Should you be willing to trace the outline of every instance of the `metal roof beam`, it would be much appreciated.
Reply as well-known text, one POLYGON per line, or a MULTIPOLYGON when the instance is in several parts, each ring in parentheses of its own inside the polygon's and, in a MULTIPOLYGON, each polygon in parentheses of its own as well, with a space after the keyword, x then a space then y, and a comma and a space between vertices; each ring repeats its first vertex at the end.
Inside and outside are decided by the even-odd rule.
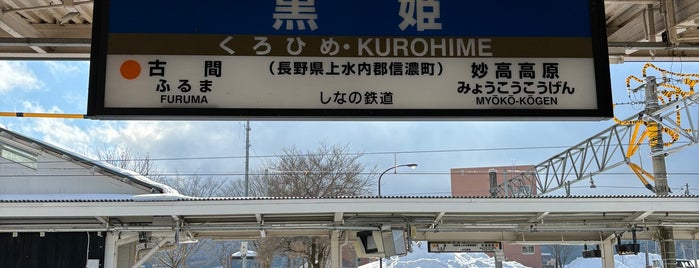
POLYGON ((105 225, 108 225, 108 221, 106 217, 95 217, 99 222, 105 225))
POLYGON ((609 48, 621 48, 631 50, 653 49, 664 50, 689 51, 699 51, 699 45, 692 44, 686 43, 680 43, 674 46, 671 46, 664 42, 609 42, 608 45, 609 48))
POLYGON ((87 38, 0 38, 0 46, 40 46, 63 47, 91 47, 91 39, 87 38))
POLYGON ((436 228, 436 227, 441 221, 444 216, 445 216, 446 212, 442 211, 437 215, 433 221, 433 222, 430 227, 432 229, 436 228))
POLYGON ((81 5, 94 3, 92 0, 89 1, 75 2, 72 0, 66 0, 61 4, 55 4, 39 6, 28 7, 18 8, 13 8, 0 11, 3 13, 16 12, 40 11, 47 10, 47 9, 64 8, 69 11, 74 11, 76 6, 81 5))
POLYGON ((255 213, 255 218, 260 227, 259 233, 262 238, 266 237, 267 235, 266 229, 262 228, 265 224, 263 215, 259 213, 255 213))
POLYGON ((662 1, 658 0, 604 0, 605 4, 637 4, 641 5, 652 4, 658 4, 662 1))
POLYGON ((336 223, 342 223, 344 220, 344 213, 342 212, 335 212, 333 220, 336 223))
POLYGON ((23 52, 21 53, 0 53, 0 59, 9 59, 13 60, 26 59, 54 60, 90 60, 90 53, 48 53, 44 54, 36 53, 23 52))
POLYGON ((548 211, 545 212, 541 212, 539 213, 534 217, 529 219, 528 221, 533 223, 538 222, 542 220, 548 215, 551 213, 548 211))
MULTIPOLYGON (((0 29, 5 31, 12 36, 16 38, 26 38, 28 37, 33 38, 40 37, 44 37, 44 36, 16 14, 3 12, 0 16, 0 29)), ((41 54, 45 54, 48 52, 46 50, 40 47, 36 46, 30 46, 33 50, 41 54)))
POLYGON ((649 216, 655 212, 653 211, 640 211, 623 219, 624 222, 636 222, 641 221, 648 217, 649 216))

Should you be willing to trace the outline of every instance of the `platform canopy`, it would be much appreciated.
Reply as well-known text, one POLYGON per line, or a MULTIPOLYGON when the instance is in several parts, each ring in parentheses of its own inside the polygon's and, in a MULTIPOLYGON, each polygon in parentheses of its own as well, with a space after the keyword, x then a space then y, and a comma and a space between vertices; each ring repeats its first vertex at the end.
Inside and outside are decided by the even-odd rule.
MULTIPOLYGON (((691 61, 699 61, 699 2, 692 0, 604 0, 607 35, 611 63, 627 61, 670 61, 674 60, 691 61), (665 11, 675 16, 663 16, 665 11)), ((94 1, 74 0, 37 0, 33 1, 17 0, 5 0, 0 2, 0 58, 79 59, 89 59, 92 30, 94 1)), ((138 9, 140 5, 134 5, 133 9, 138 9)), ((496 18, 492 23, 498 23, 496 18)), ((184 17, 177 20, 188 19, 184 17)))
POLYGON ((333 231, 349 231, 376 230, 385 225, 414 231, 411 239, 433 241, 503 241, 525 243, 598 243, 615 235, 631 238, 632 232, 636 229, 639 239, 651 239, 659 227, 673 227, 675 240, 688 240, 697 239, 699 227, 699 196, 658 197, 654 196, 558 197, 491 198, 487 197, 382 197, 304 198, 174 198, 160 195, 146 195, 120 200, 21 200, 0 200, 0 232, 36 232, 133 231, 172 232, 177 228, 187 231, 200 238, 229 239, 255 239, 268 236, 326 236, 333 231))

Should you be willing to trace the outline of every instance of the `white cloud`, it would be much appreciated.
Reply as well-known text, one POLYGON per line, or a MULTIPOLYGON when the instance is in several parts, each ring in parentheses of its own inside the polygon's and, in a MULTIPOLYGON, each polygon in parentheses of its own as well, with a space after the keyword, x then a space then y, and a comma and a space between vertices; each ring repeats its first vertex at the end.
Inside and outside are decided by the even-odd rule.
POLYGON ((62 94, 62 100, 66 102, 69 106, 72 106, 72 108, 77 109, 82 108, 81 112, 85 110, 86 109, 85 107, 87 103, 87 99, 86 95, 80 92, 67 90, 62 94))
POLYGON ((16 62, 0 61, 0 94, 6 93, 12 90, 19 89, 36 89, 42 87, 42 83, 36 76, 24 63, 16 62))
MULTIPOLYGON (((39 133, 42 140, 71 151, 81 153, 89 152, 88 148, 90 148, 91 140, 89 133, 77 126, 73 124, 68 119, 35 119, 31 125, 26 125, 22 128, 29 132, 39 133)), ((22 102, 23 109, 29 112, 44 113, 54 113, 59 114, 64 112, 61 109, 55 106, 47 109, 35 103, 29 102, 22 102)))
MULTIPOLYGON (((181 160, 156 161, 157 167, 168 172, 181 172, 188 173, 210 171, 214 172, 229 169, 238 171, 242 169, 243 160, 235 159, 207 160, 207 157, 220 156, 241 155, 243 151, 243 139, 238 136, 237 125, 226 122, 147 121, 118 121, 54 119, 34 118, 23 118, 15 129, 21 133, 32 136, 65 149, 92 157, 101 150, 115 148, 126 148, 138 155, 147 155, 153 158, 186 158, 181 160)), ((22 107, 26 112, 49 113, 62 113, 62 110, 56 107, 46 108, 31 102, 23 102, 22 107)))
POLYGON ((54 107, 47 109, 40 105, 34 102, 25 101, 21 103, 23 108, 24 109, 29 112, 38 113, 56 113, 61 112, 60 108, 54 106, 54 107))
POLYGON ((76 64, 68 62, 67 62, 45 61, 47 62, 44 62, 48 67, 51 73, 54 77, 59 77, 64 74, 72 74, 80 72, 81 70, 80 66, 76 64))
MULTIPOLYGON (((89 131, 97 143, 107 144, 130 149, 140 155, 148 155, 152 158, 190 158, 220 156, 240 155, 243 147, 242 140, 237 137, 236 128, 226 122, 198 122, 176 121, 129 121, 117 123, 106 121, 99 121, 89 131)), ((171 171, 194 172, 204 170, 208 171, 219 170, 231 165, 229 159, 227 163, 219 163, 213 160, 201 160, 163 161, 157 163, 159 167, 171 171)))
MULTIPOLYGON (((107 122, 101 122, 98 127, 93 128, 91 132, 97 133, 97 138, 101 142, 113 144, 120 144, 124 146, 142 151, 148 152, 152 146, 162 141, 166 136, 171 136, 172 132, 180 132, 188 128, 186 123, 178 125, 171 122, 147 121, 128 121, 123 123, 107 122)), ((176 137, 180 135, 173 135, 176 137)))

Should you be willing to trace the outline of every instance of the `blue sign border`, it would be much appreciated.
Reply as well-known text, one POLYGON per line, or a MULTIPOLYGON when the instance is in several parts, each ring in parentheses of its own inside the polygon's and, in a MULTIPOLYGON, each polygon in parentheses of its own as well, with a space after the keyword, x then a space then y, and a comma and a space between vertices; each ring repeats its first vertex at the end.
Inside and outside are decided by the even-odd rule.
POLYGON ((109 33, 165 33, 172 34, 281 35, 374 36, 472 36, 504 37, 590 37, 592 33, 590 26, 590 6, 583 0, 541 0, 533 1, 511 0, 484 1, 440 0, 440 18, 436 21, 443 24, 443 29, 437 30, 418 31, 413 27, 406 28, 403 32, 398 26, 403 20, 398 13, 401 6, 398 0, 316 0, 315 5, 317 30, 289 30, 273 28, 276 1, 246 0, 225 1, 219 0, 202 0, 194 2, 181 0, 147 0, 135 4, 131 1, 111 1, 110 6, 109 33))
MULTIPOLYGON (((582 21, 590 24, 586 31, 568 32, 562 36, 578 36, 590 33, 592 42, 594 59, 597 99, 597 109, 584 110, 570 109, 549 110, 535 109, 520 110, 516 109, 227 109, 205 108, 111 108, 105 107, 105 86, 107 50, 109 33, 137 29, 148 32, 160 29, 163 25, 141 25, 135 19, 133 24, 120 26, 111 25, 110 8, 113 2, 123 4, 127 1, 102 0, 94 2, 94 13, 89 94, 88 99, 88 116, 92 118, 122 118, 143 119, 164 118, 218 119, 231 118, 276 119, 312 119, 329 118, 333 119, 396 120, 416 119, 421 120, 448 120, 465 119, 470 120, 494 118, 515 120, 532 119, 542 119, 555 120, 576 119, 599 120, 611 118, 613 115, 608 53, 604 15, 604 0, 590 0, 586 3, 589 13, 582 21)), ((140 9, 133 9, 134 5, 118 6, 125 12, 140 12, 140 16, 149 15, 146 11, 179 16, 191 15, 186 8, 175 8, 175 1, 151 0, 138 3, 140 9), (149 8, 142 7, 143 4, 150 4, 149 8)), ((534 9, 531 2, 512 0, 513 4, 507 12, 490 14, 474 8, 471 14, 485 13, 477 16, 493 17, 492 22, 517 12, 534 9)), ((490 36, 516 34, 522 28, 520 23, 509 21, 515 24, 499 23, 492 24, 510 28, 488 32, 472 32, 480 36, 490 36)), ((569 16, 569 9, 558 12, 560 19, 580 21, 580 18, 569 16)), ((564 29, 551 25, 546 34, 557 35, 564 29)), ((455 1, 466 2, 476 7, 490 1, 455 1)), ((186 31, 202 32, 201 28, 191 29, 179 27, 177 32, 186 31)), ((175 28, 171 21, 162 21, 170 29, 175 28)), ((535 1, 536 2, 570 2, 557 0, 535 1)), ((410 36, 420 36, 428 33, 414 32, 410 36)), ((465 19, 464 26, 476 23, 465 19)), ((183 22, 192 17, 180 17, 183 22)), ((537 32, 529 32, 528 37, 537 32)), ((401 36, 408 36, 405 32, 401 36)))

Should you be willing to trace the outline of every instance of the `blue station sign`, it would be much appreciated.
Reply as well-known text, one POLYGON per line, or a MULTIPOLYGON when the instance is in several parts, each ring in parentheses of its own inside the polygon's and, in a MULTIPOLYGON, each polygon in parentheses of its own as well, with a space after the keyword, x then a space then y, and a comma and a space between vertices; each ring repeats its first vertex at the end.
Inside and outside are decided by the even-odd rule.
POLYGON ((612 117, 611 93, 602 0, 482 1, 445 0, 244 0, 231 1, 205 0, 195 2, 178 0, 120 1, 107 0, 95 2, 92 63, 88 114, 96 118, 145 117, 190 117, 208 119, 223 117, 252 118, 283 118, 441 119, 450 118, 477 119, 491 118, 528 119, 539 117, 558 118, 602 119, 612 117))

